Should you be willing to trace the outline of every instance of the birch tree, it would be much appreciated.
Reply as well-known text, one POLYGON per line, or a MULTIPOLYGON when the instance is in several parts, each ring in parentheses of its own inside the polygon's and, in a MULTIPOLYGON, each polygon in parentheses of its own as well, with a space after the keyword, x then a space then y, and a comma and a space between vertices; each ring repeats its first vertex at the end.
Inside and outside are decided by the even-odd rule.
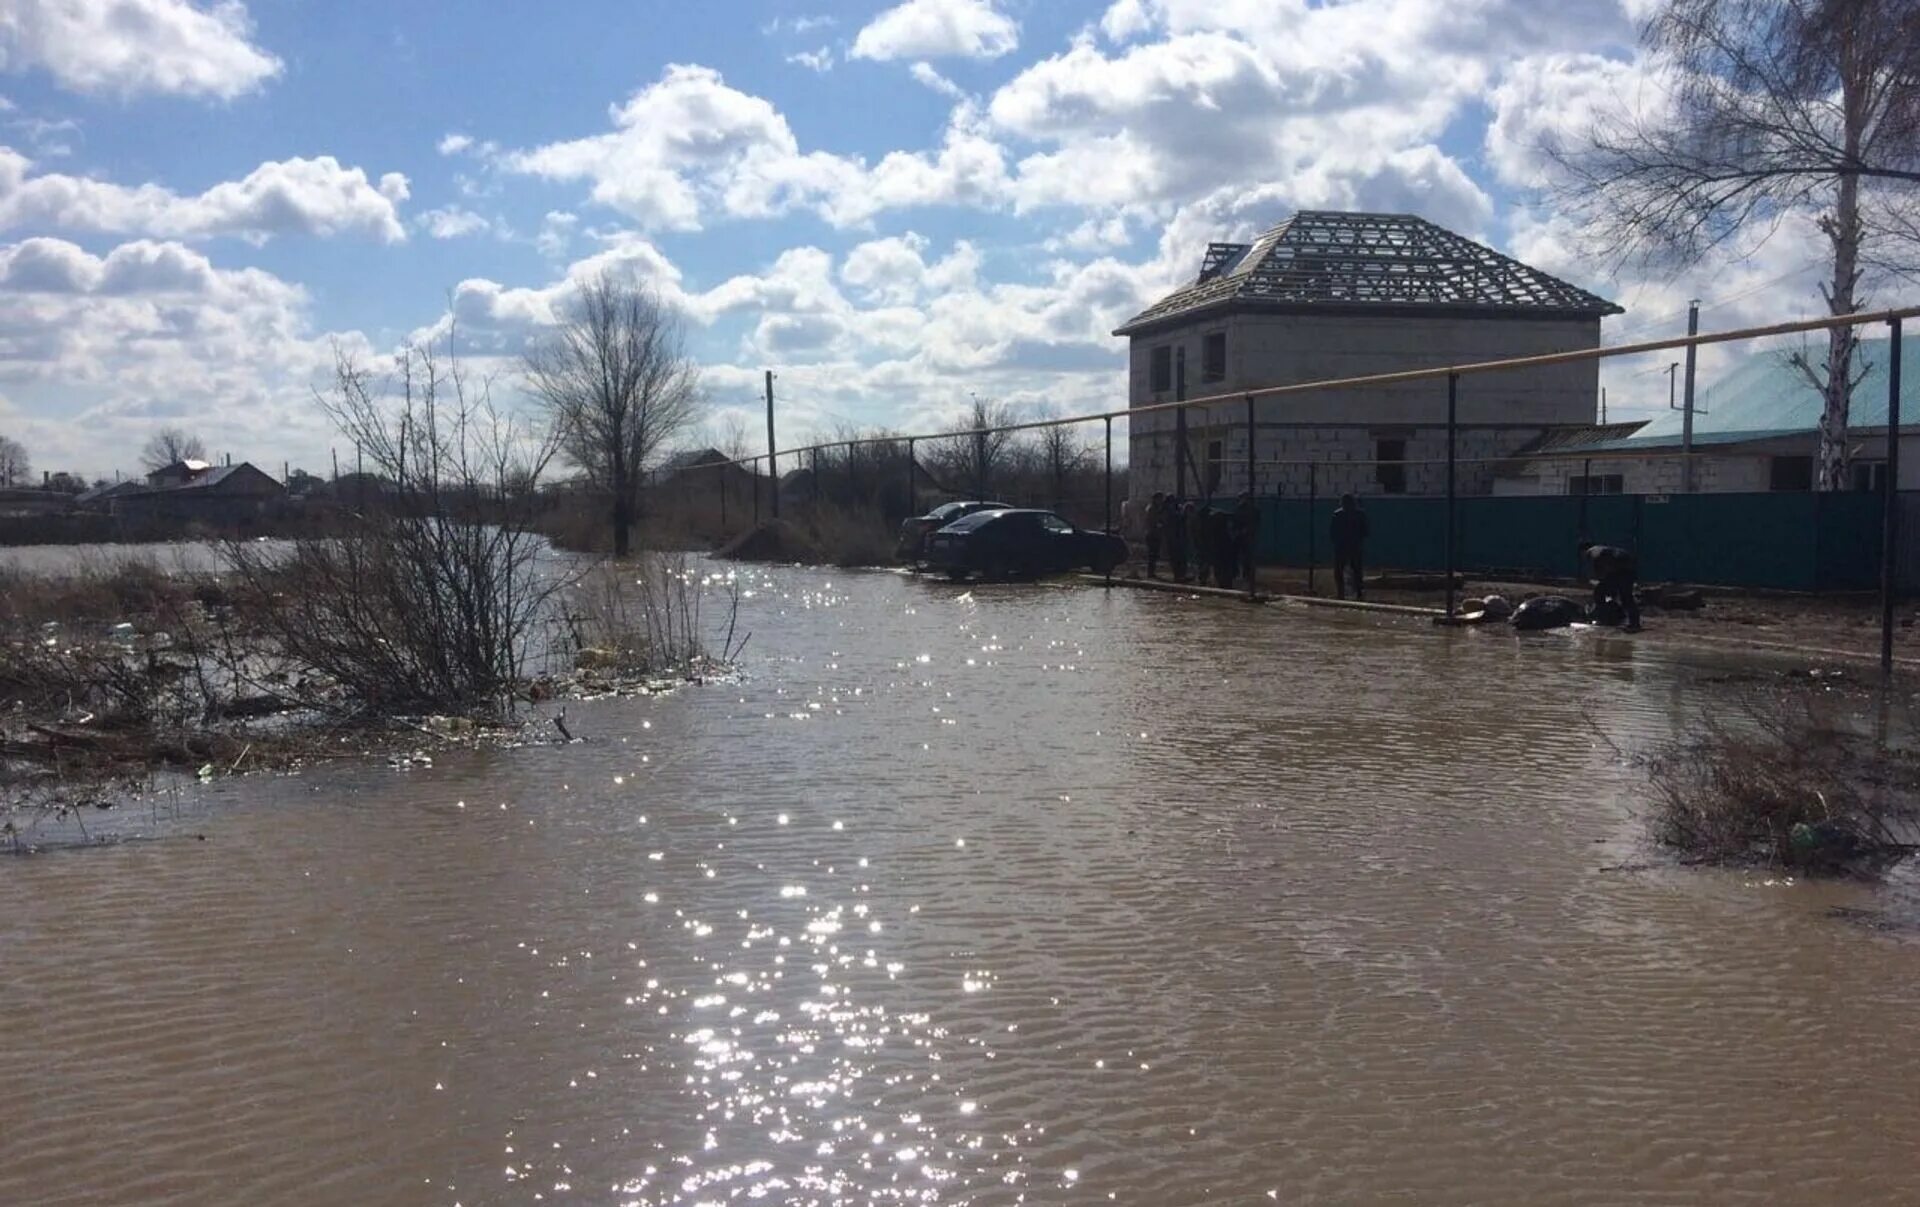
MULTIPOLYGON (((1567 174, 1560 196, 1585 223, 1592 243, 1680 266, 1692 265, 1737 235, 1767 232, 1796 214, 1812 215, 1822 236, 1826 278, 1820 290, 1831 315, 1858 314, 1874 281, 1911 273, 1920 251, 1920 0, 1666 0, 1644 28, 1643 43, 1656 56, 1670 102, 1649 113, 1611 113, 1597 120, 1578 146, 1547 148, 1567 174)), ((1847 487, 1849 398, 1861 375, 1856 328, 1833 328, 1823 358, 1797 357, 1795 362, 1822 397, 1818 486, 1829 491, 1847 487)))

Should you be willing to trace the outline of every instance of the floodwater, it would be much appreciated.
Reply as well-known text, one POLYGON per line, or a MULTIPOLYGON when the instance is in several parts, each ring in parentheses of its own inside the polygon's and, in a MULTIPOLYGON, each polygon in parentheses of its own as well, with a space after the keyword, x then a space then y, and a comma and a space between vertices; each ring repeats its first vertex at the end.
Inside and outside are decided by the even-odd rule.
POLYGON ((1419 623, 1064 586, 958 589, 887 574, 759 571, 741 626, 754 632, 741 682, 570 708, 581 744, 447 754, 411 771, 366 765, 225 782, 178 806, 180 838, 0 862, 0 1203, 1364 1203, 1911 1202, 1920 1197, 1920 945, 1899 929, 1913 886, 1810 885, 1646 862, 1628 750, 1714 694, 1727 668, 1609 635, 1437 632, 1419 623), (1835 906, 1889 912, 1892 931, 1835 916, 1835 906))

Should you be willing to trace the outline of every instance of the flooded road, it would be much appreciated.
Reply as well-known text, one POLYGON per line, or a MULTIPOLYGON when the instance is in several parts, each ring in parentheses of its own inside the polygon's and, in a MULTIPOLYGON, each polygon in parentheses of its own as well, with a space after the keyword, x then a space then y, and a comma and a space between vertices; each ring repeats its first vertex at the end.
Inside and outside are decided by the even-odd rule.
POLYGON ((1880 908, 1912 887, 1798 886, 1755 875, 1601 868, 1643 858, 1636 775, 1605 739, 1631 749, 1716 690, 1703 662, 1615 637, 1433 631, 1422 623, 1077 588, 952 588, 891 575, 777 570, 756 581, 743 681, 570 709, 581 745, 436 755, 432 768, 347 767, 217 784, 190 827, 206 837, 0 862, 0 1203, 595 1203, 1912 1202, 1919 1196, 1920 943, 1833 918, 1833 907, 1880 908))

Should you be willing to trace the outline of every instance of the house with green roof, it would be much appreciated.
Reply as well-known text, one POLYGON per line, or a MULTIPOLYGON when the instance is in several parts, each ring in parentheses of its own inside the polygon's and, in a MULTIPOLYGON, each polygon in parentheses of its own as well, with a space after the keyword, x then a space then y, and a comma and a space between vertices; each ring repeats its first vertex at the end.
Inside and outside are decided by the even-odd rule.
MULTIPOLYGON (((1793 360, 1797 352, 1818 365, 1825 347, 1798 344, 1751 350, 1697 394, 1692 446, 1696 492, 1804 491, 1813 489, 1823 397, 1793 360)), ((1671 410, 1624 432, 1617 426, 1561 432, 1532 441, 1496 473, 1495 494, 1625 493, 1672 494, 1683 490, 1683 413, 1671 410)), ((1883 484, 1888 451, 1889 340, 1868 338, 1859 343, 1855 370, 1862 372, 1850 405, 1849 436, 1854 488, 1875 491, 1883 484)), ((1920 489, 1920 334, 1902 339, 1901 442, 1901 490, 1920 489)))

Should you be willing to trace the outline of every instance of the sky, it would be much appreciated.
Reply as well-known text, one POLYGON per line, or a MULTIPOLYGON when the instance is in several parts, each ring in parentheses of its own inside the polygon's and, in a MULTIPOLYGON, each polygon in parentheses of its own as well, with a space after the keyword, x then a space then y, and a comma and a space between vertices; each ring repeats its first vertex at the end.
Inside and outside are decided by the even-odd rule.
MULTIPOLYGON (((1609 342, 1683 332, 1687 299, 1702 298, 1708 329, 1820 313, 1818 239, 1798 223, 1677 276, 1593 254, 1545 196, 1541 138, 1578 131, 1598 106, 1636 102, 1652 75, 1634 37, 1649 0, 614 0, 381 3, 342 0, 7 0, 0 8, 0 432, 25 444, 36 471, 133 472, 147 437, 169 423, 201 434, 214 455, 324 473, 338 441, 316 401, 340 355, 380 369, 406 341, 450 342, 505 406, 520 405, 516 358, 564 312, 577 282, 605 271, 653 289, 681 313, 710 407, 703 437, 760 431, 762 371, 776 371, 783 442, 857 426, 920 431, 946 422, 976 394, 1040 415, 1124 405, 1124 344, 1111 329, 1194 274, 1208 240, 1246 239, 1303 207, 1414 212, 1626 305, 1603 333, 1609 342)), ((1666 407, 1662 365, 1609 366, 1610 419, 1666 407)))

